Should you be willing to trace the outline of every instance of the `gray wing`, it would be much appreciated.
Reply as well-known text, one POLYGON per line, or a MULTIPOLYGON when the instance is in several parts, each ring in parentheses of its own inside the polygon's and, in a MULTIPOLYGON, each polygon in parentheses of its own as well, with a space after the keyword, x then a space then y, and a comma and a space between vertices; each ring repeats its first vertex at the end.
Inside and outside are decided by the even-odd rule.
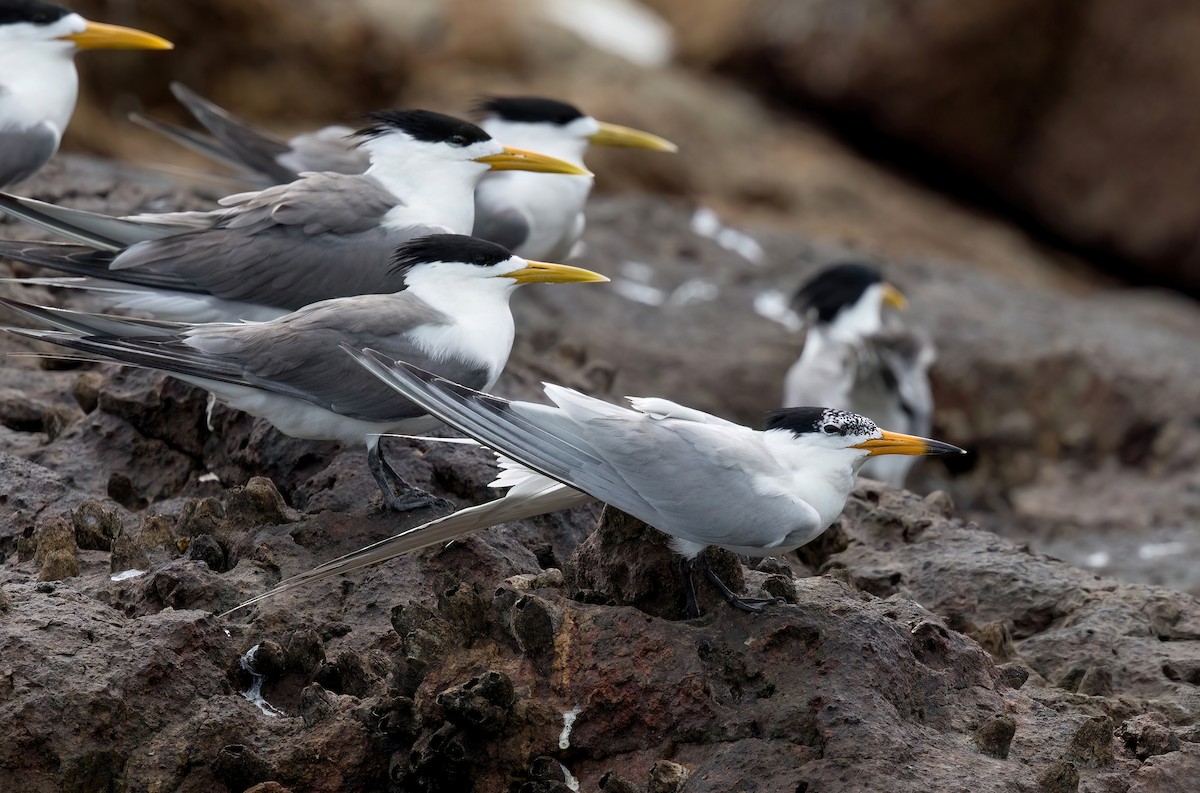
POLYGON ((364 367, 430 413, 491 448, 540 473, 611 504, 676 537, 695 543, 763 548, 776 546, 797 529, 816 528, 815 510, 797 499, 762 488, 762 479, 785 473, 750 430, 682 420, 659 420, 614 406, 561 387, 546 385, 546 392, 560 409, 523 402, 510 402, 475 392, 369 350, 351 353, 364 367))
POLYGON ((42 123, 33 127, 22 129, 0 129, 0 188, 23 180, 32 175, 51 159, 58 147, 59 136, 50 124, 42 123))
POLYGON ((404 288, 403 276, 392 272, 391 259, 398 244, 443 229, 426 225, 395 229, 379 225, 388 211, 402 202, 372 178, 362 175, 309 174, 297 182, 223 200, 227 207, 213 228, 135 244, 113 259, 111 279, 136 278, 139 272, 171 277, 187 284, 194 291, 202 291, 224 299, 294 309, 332 297, 395 292, 404 288))
POLYGON ((385 422, 424 415, 425 411, 373 377, 342 352, 342 345, 376 346, 391 355, 483 388, 491 384, 488 369, 461 360, 433 358, 414 344, 409 333, 419 326, 449 322, 445 316, 404 294, 395 296, 368 296, 329 301, 269 322, 192 325, 141 320, 52 309, 3 300, 5 304, 61 331, 10 329, 14 332, 131 364, 154 369, 200 381, 215 381, 270 391, 299 399, 348 417, 366 421, 385 422))
POLYGON ((282 164, 279 159, 291 150, 287 142, 250 124, 192 91, 180 83, 176 82, 170 86, 175 96, 227 151, 227 157, 256 172, 273 182, 279 184, 290 182, 297 178, 298 172, 282 164))
POLYGON ((126 283, 159 289, 204 293, 184 278, 169 272, 157 272, 148 268, 114 273, 108 269, 115 255, 112 251, 96 250, 88 246, 69 243, 49 243, 0 240, 0 258, 8 259, 51 269, 63 273, 111 281, 116 280, 126 283))
POLYGON ((503 246, 511 251, 515 250, 528 239, 530 232, 530 223, 524 213, 516 208, 491 206, 476 194, 475 219, 472 236, 490 241, 503 246))
POLYGON ((63 207, 23 197, 0 193, 0 211, 59 235, 99 249, 115 251, 144 240, 161 238, 186 231, 199 220, 193 220, 191 226, 174 221, 176 217, 199 218, 209 213, 178 213, 140 218, 121 218, 63 207))
POLYGON ((413 342, 412 331, 423 326, 448 324, 450 319, 407 293, 397 295, 352 297, 318 303, 271 322, 220 326, 197 326, 187 334, 189 347, 238 368, 243 383, 296 397, 349 417, 371 421, 384 421, 424 415, 425 411, 381 384, 341 351, 344 345, 375 346, 395 357, 481 387, 488 386, 492 375, 485 367, 456 358, 433 358, 413 342))

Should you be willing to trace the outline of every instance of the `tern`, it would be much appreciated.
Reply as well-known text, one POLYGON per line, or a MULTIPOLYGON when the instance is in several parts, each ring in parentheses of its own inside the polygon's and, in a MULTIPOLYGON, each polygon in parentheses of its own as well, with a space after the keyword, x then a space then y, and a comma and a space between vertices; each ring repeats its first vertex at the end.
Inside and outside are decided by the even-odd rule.
POLYGON ((681 556, 690 615, 698 615, 691 574, 695 561, 734 606, 758 612, 764 602, 739 598, 707 568, 701 552, 710 544, 751 556, 778 555, 802 546, 820 535, 841 514, 860 465, 875 456, 965 453, 962 449, 939 441, 882 430, 869 418, 846 411, 821 407, 787 408, 770 413, 761 432, 661 398, 628 398, 633 409, 617 406, 562 386, 544 384, 551 405, 504 400, 449 381, 378 351, 347 349, 361 365, 404 397, 499 455, 503 472, 493 485, 511 487, 503 498, 462 510, 417 527, 286 580, 239 608, 291 588, 371 565, 487 527, 598 500, 613 505, 671 536, 671 547, 681 556))
POLYGON ((603 275, 576 267, 525 260, 492 243, 458 235, 435 235, 408 242, 397 250, 393 263, 406 288, 394 294, 339 298, 316 303, 272 321, 252 323, 186 324, 98 315, 30 305, 0 298, 4 304, 56 330, 7 328, 11 332, 125 363, 161 371, 206 390, 232 407, 266 420, 283 433, 299 438, 367 444, 369 466, 391 509, 406 510, 433 504, 430 497, 405 483, 384 459, 378 434, 423 432, 437 425, 424 411, 367 373, 344 353, 341 346, 371 347, 483 388, 495 383, 507 361, 514 338, 514 320, 508 304, 513 289, 525 283, 607 282, 603 275))
MULTIPOLYGON (((494 174, 484 178, 475 192, 476 216, 473 235, 499 243, 521 255, 558 261, 568 258, 584 230, 586 202, 593 185, 592 177, 549 179, 512 174, 494 174)), ((677 152, 676 145, 654 134, 597 120, 568 103, 539 97, 495 97, 482 101, 479 108, 485 115, 480 123, 493 137, 523 147, 531 147, 583 167, 583 159, 590 145, 623 146, 665 152, 677 152)))
MULTIPOLYGON (((786 374, 783 405, 825 404, 860 413, 885 426, 918 436, 930 432, 933 404, 928 372, 935 358, 934 346, 924 334, 904 323, 896 312, 886 311, 884 306, 903 310, 908 300, 872 266, 847 262, 824 268, 799 289, 793 302, 797 312, 807 319, 808 329, 801 355, 786 374)), ((861 473, 902 488, 915 459, 911 457, 891 457, 868 460, 861 473)))
MULTIPOLYGON (((368 162, 347 144, 348 128, 334 125, 284 141, 247 123, 177 82, 171 90, 212 136, 137 116, 134 120, 208 156, 256 174, 264 184, 292 180, 301 171, 363 172, 368 162)), ((588 176, 550 179, 513 173, 487 175, 476 191, 476 217, 473 235, 502 244, 520 256, 558 261, 565 259, 584 231, 584 208, 594 181, 588 176)), ((569 103, 541 97, 490 97, 479 102, 480 126, 498 141, 558 157, 583 169, 583 159, 590 145, 630 147, 665 152, 677 152, 677 146, 664 138, 640 130, 596 120, 569 103)))
POLYGON ((78 89, 78 77, 73 60, 74 53, 84 49, 137 49, 168 50, 174 47, 169 41, 140 30, 91 22, 66 8, 39 0, 0 0, 0 188, 24 180, 41 168, 56 152, 75 106, 78 89))
POLYGON ((578 175, 588 171, 555 158, 503 146, 474 124, 430 111, 410 110, 373 113, 373 123, 356 133, 373 163, 365 174, 310 173, 289 184, 226 197, 220 210, 113 218, 0 195, 1 210, 82 241, 84 245, 0 241, 0 256, 91 279, 82 284, 109 290, 116 308, 139 311, 159 319, 194 322, 274 319, 308 304, 329 298, 398 291, 404 284, 389 262, 398 244, 433 232, 470 233, 474 218, 473 190, 488 170, 523 169, 578 175), (127 286, 114 291, 112 281, 127 286))

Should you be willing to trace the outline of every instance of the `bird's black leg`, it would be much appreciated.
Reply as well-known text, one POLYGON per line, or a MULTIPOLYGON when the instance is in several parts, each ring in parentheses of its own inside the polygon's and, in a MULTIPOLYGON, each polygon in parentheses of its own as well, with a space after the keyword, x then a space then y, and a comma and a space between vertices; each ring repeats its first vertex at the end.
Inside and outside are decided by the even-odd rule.
POLYGON ((432 495, 406 482, 392 467, 383 456, 381 439, 376 439, 376 443, 368 445, 368 462, 369 468, 382 492, 385 505, 392 510, 403 512, 430 507, 454 508, 452 504, 444 499, 432 495))
POLYGON ((765 606, 785 602, 781 599, 775 598, 763 599, 759 598, 745 599, 735 594, 716 574, 710 567, 707 561, 705 553, 701 552, 696 560, 696 566, 704 572, 706 576, 731 605, 742 610, 753 613, 763 612, 765 606))
POLYGON ((684 581, 686 598, 685 607, 686 613, 689 618, 695 618, 700 616, 700 612, 693 577, 694 559, 686 558, 681 556, 679 560, 679 568, 684 581))

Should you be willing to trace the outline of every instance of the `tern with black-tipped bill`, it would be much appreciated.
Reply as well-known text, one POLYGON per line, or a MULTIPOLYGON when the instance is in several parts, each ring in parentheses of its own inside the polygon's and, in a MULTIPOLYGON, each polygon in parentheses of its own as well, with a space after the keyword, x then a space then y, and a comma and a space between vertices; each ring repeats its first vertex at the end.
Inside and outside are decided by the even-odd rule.
POLYGON ((511 488, 503 498, 430 522, 287 580, 250 603, 294 587, 367 566, 483 528, 597 500, 611 504, 671 536, 673 549, 681 555, 689 588, 688 612, 698 613, 694 590, 690 589, 692 560, 697 560, 732 604, 757 611, 763 603, 739 598, 702 564, 702 551, 710 544, 753 557, 781 554, 810 542, 824 531, 842 511, 859 467, 869 458, 885 455, 961 454, 964 450, 938 441, 883 430, 863 415, 821 407, 786 408, 771 413, 762 432, 659 398, 630 398, 632 409, 620 407, 561 386, 547 384, 544 390, 552 405, 504 400, 457 384, 376 351, 347 350, 367 370, 428 412, 500 455, 503 472, 495 484, 511 488))
POLYGON ((27 179, 49 161, 56 151, 74 110, 78 91, 78 78, 73 59, 78 51, 88 49, 171 49, 173 45, 160 37, 134 29, 92 22, 64 7, 39 0, 0 0, 0 188, 27 179))
POLYGON ((365 174, 310 173, 289 184, 224 198, 219 210, 112 218, 0 194, 0 210, 80 241, 83 245, 0 241, 0 256, 45 267, 88 281, 59 282, 62 286, 98 287, 114 307, 166 320, 197 322, 272 319, 309 304, 328 298, 399 291, 404 286, 389 264, 398 244, 431 233, 469 234, 474 222, 474 188, 488 170, 521 169, 576 175, 588 172, 558 159, 501 145, 474 124, 430 111, 410 110, 372 113, 370 124, 356 133, 373 164, 365 174))
POLYGON ((162 371, 211 392, 219 401, 266 420, 284 433, 299 438, 367 444, 369 465, 389 507, 404 511, 432 503, 429 497, 406 484, 385 461, 379 443, 379 434, 425 432, 437 425, 424 411, 366 372, 343 351, 343 346, 370 347, 482 388, 495 383, 507 361, 514 338, 514 323, 508 300, 516 286, 529 283, 573 283, 607 281, 604 276, 580 268, 520 259, 493 243, 457 235, 436 235, 405 243, 395 254, 394 265, 407 288, 394 294, 345 297, 316 303, 275 320, 257 323, 180 324, 83 313, 0 300, 12 308, 55 330, 8 328, 10 332, 64 346, 91 356, 162 371))
MULTIPOLYGON (((783 405, 824 404, 860 413, 879 423, 910 434, 925 435, 931 430, 933 400, 928 371, 936 356, 932 342, 919 328, 905 320, 899 313, 908 307, 907 299, 872 266, 847 261, 824 268, 800 287, 793 301, 796 311, 806 320, 807 333, 801 354, 786 374, 783 405)), ((869 460, 863 467, 862 474, 903 488, 915 457, 886 457, 869 460)))

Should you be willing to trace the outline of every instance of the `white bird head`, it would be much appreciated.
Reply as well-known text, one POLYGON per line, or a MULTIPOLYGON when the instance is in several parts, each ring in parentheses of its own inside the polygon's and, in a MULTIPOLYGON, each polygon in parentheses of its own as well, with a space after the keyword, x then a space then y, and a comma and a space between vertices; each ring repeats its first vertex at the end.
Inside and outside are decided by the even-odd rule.
POLYGON ((677 146, 663 138, 646 132, 601 121, 587 115, 571 104, 541 97, 489 97, 478 101, 477 110, 483 117, 482 127, 496 139, 550 154, 580 164, 589 145, 621 146, 668 152, 677 152, 677 146))
POLYGON ((878 270, 867 265, 856 263, 839 263, 824 269, 802 286, 793 299, 793 305, 797 313, 819 326, 832 338, 843 343, 856 343, 866 337, 879 332, 883 326, 882 317, 883 305, 889 305, 897 309, 907 308, 907 300, 897 288, 884 281, 878 270))
MULTIPOLYGON (((174 45, 160 37, 134 29, 91 22, 66 8, 39 0, 0 0, 0 48, 9 53, 22 51, 27 54, 56 52, 68 57, 80 49, 172 49, 174 45)), ((29 64, 30 69, 37 64, 29 64)))
POLYGON ((811 463, 845 464, 855 470, 870 457, 889 454, 911 455, 966 454, 965 450, 941 441, 882 430, 870 419, 854 412, 822 407, 794 407, 773 411, 768 416, 765 428, 766 434, 786 443, 811 463))
POLYGON ((445 179, 456 173, 475 182, 488 170, 522 170, 549 173, 591 176, 590 172, 579 166, 542 154, 504 146, 475 124, 443 114, 420 109, 381 111, 369 114, 370 124, 354 134, 371 157, 372 165, 368 173, 376 173, 382 170, 403 170, 424 179, 445 179))
POLYGON ((513 254, 500 245, 466 235, 438 234, 419 238, 399 246, 393 258, 393 272, 403 272, 407 286, 418 293, 437 292, 453 296, 465 290, 484 290, 508 293, 520 285, 531 283, 567 283, 608 282, 608 278, 592 271, 567 265, 527 260, 513 254))

